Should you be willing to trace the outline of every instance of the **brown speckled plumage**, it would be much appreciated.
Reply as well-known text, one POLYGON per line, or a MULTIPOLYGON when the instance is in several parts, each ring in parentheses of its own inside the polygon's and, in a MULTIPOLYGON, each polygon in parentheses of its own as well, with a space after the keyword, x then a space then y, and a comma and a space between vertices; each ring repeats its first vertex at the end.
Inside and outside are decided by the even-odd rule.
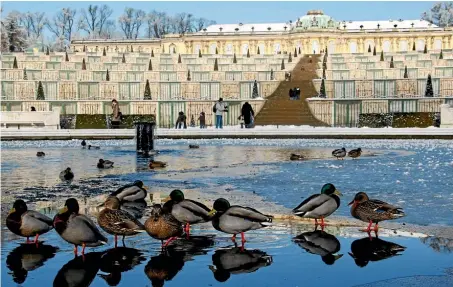
POLYGON ((351 214, 353 217, 366 222, 370 222, 377 223, 381 221, 395 219, 405 216, 404 212, 399 208, 382 201, 373 199, 369 199, 366 193, 360 192, 356 194, 354 200, 349 204, 352 204, 351 210, 351 214))
POLYGON ((146 221, 144 225, 146 230, 150 236, 156 239, 161 240, 165 240, 174 237, 181 236, 183 233, 182 224, 173 217, 170 213, 163 209, 160 205, 157 204, 153 206, 151 216, 146 221))

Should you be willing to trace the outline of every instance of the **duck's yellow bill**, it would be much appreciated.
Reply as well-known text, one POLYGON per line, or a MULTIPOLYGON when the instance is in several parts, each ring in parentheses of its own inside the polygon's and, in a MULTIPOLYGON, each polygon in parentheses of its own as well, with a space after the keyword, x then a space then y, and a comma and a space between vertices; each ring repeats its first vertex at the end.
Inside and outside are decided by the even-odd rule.
POLYGON ((214 209, 212 209, 208 214, 208 216, 212 216, 216 214, 217 211, 214 209))
POLYGON ((334 257, 335 261, 339 259, 344 255, 342 254, 336 254, 338 255, 334 255, 334 257))
POLYGON ((68 210, 69 209, 65 206, 64 208, 60 209, 59 214, 62 214, 67 212, 68 210))
POLYGON ((142 188, 146 190, 150 189, 149 188, 148 186, 143 186, 142 188))
POLYGON ((172 197, 168 196, 162 200, 164 201, 162 202, 166 202, 171 200, 171 198, 172 197))
POLYGON ((9 212, 8 214, 11 214, 15 212, 16 211, 15 208, 12 208, 9 212))
POLYGON ((342 196, 342 194, 339 190, 335 190, 334 193, 335 194, 339 196, 342 196))

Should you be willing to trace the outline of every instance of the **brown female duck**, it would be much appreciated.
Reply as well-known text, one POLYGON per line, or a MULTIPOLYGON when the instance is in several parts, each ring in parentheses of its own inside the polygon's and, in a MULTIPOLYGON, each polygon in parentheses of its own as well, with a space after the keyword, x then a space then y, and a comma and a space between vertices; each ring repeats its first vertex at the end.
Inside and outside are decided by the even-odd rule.
POLYGON ((158 161, 150 160, 149 164, 149 168, 151 169, 155 169, 164 168, 167 166, 167 163, 160 161, 158 161))
POLYGON ((132 236, 145 231, 145 227, 134 217, 130 214, 125 211, 120 210, 120 202, 118 198, 114 196, 109 196, 104 204, 105 208, 98 214, 98 223, 101 228, 106 232, 114 236, 115 244, 115 248, 117 245, 117 236, 122 234, 123 238, 122 240, 124 245, 125 236, 132 236))
POLYGON ((166 247, 172 241, 183 234, 182 223, 176 220, 171 214, 171 210, 168 210, 167 207, 162 208, 160 204, 156 204, 152 207, 150 219, 149 217, 145 223, 145 228, 150 236, 156 239, 161 240, 162 244, 162 247, 166 247), (167 240, 165 244, 162 241, 167 240))
POLYGON ((347 205, 352 205, 351 210, 351 215, 355 218, 369 223, 368 228, 365 230, 370 233, 372 224, 375 223, 374 231, 377 233, 378 229, 378 224, 380 221, 396 219, 400 218, 405 216, 405 213, 399 208, 382 201, 374 199, 369 199, 368 195, 364 192, 360 192, 355 195, 354 199, 347 205))

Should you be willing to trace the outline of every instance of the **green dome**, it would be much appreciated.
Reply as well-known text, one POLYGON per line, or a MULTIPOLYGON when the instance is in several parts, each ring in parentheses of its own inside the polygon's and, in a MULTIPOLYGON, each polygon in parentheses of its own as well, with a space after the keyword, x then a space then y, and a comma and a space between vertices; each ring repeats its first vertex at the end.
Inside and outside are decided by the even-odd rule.
POLYGON ((312 28, 316 29, 336 28, 339 26, 339 22, 336 21, 331 17, 327 15, 324 15, 322 11, 318 10, 311 10, 313 11, 308 11, 307 15, 300 17, 296 22, 296 29, 312 29, 312 28))

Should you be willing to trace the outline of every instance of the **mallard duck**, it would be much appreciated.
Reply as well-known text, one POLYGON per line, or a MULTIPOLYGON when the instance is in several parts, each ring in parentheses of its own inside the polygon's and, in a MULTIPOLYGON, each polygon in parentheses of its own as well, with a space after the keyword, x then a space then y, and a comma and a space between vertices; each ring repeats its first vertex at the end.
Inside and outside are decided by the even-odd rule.
POLYGON ((321 194, 315 194, 304 200, 300 205, 293 209, 293 213, 298 216, 305 218, 315 218, 315 225, 318 225, 317 219, 321 219, 321 226, 324 227, 325 226, 324 219, 330 215, 338 209, 340 205, 340 200, 339 196, 343 195, 335 188, 334 184, 328 183, 322 186, 321 194))
POLYGON ((67 167, 69 168, 67 168, 61 172, 60 173, 59 178, 60 176, 60 179, 64 181, 65 180, 72 180, 74 178, 74 174, 71 170, 71 168, 67 167))
POLYGON ((97 168, 101 169, 105 169, 112 168, 114 163, 114 162, 108 160, 100 159, 99 158, 99 162, 97 164, 97 168))
POLYGON ((5 261, 7 268, 12 271, 7 273, 11 274, 15 283, 20 284, 24 283, 29 272, 37 269, 43 266, 47 260, 54 257, 59 248, 39 243, 38 245, 32 244, 22 244, 12 250, 8 255, 5 261))
POLYGON ((82 148, 86 148, 86 144, 87 145, 85 140, 82 140, 81 144, 82 148))
POLYGON ((304 156, 299 154, 296 154, 292 153, 290 157, 290 160, 295 161, 300 160, 304 160, 304 156))
POLYGON ((361 267, 365 267, 369 261, 373 262, 382 260, 401 255, 399 252, 405 251, 406 247, 399 245, 395 243, 383 240, 379 238, 374 238, 371 240, 367 237, 355 240, 351 244, 351 251, 349 254, 354 260, 357 266, 361 267))
POLYGON ((133 201, 142 200, 146 198, 147 192, 146 188, 144 186, 143 182, 139 180, 138 180, 134 182, 134 183, 126 185, 120 188, 114 192, 109 195, 114 196, 115 196, 121 201, 133 201))
POLYGON ((98 150, 101 148, 98 146, 88 145, 88 149, 93 149, 98 150))
POLYGON ((355 218, 369 223, 368 228, 365 230, 370 234, 372 223, 375 223, 374 231, 377 233, 378 229, 378 224, 380 221, 396 219, 400 218, 405 216, 405 213, 399 208, 382 201, 374 199, 369 199, 368 195, 364 192, 360 192, 355 195, 354 199, 347 205, 352 205, 351 210, 351 215, 355 218))
POLYGON ((180 190, 173 190, 170 194, 164 206, 171 210, 171 214, 180 222, 186 224, 185 229, 187 236, 189 236, 190 230, 190 225, 210 221, 212 217, 209 215, 210 209, 203 204, 199 202, 192 200, 184 198, 184 193, 180 190))
POLYGON ((68 286, 75 286, 79 287, 86 286, 90 286, 93 280, 95 279, 100 267, 101 261, 101 257, 104 252, 91 252, 82 256, 78 256, 67 262, 58 272, 53 282, 53 287, 68 286))
POLYGON ((299 235, 293 239, 294 242, 311 254, 315 254, 321 256, 323 262, 328 265, 332 265, 339 259, 344 255, 340 254, 334 254, 341 250, 341 245, 338 239, 333 235, 321 230, 317 230, 310 232, 305 232, 299 235))
POLYGON ((64 208, 59 211, 59 213, 55 215, 53 222, 54 227, 57 232, 63 239, 69 243, 74 244, 74 253, 77 255, 79 245, 82 245, 82 256, 84 253, 86 246, 90 247, 94 247, 107 244, 108 240, 98 229, 93 221, 88 217, 79 213, 79 204, 75 198, 69 198, 65 203, 64 208))
POLYGON ((194 145, 193 144, 189 145, 189 148, 192 149, 198 149, 199 147, 199 145, 194 145))
POLYGON ((37 157, 44 157, 45 155, 45 153, 40 151, 41 152, 37 152, 37 157))
POLYGON ((213 273, 215 279, 220 282, 225 282, 230 278, 231 274, 252 273, 263 267, 268 266, 272 264, 272 256, 267 255, 266 253, 260 250, 246 250, 242 248, 234 247, 229 249, 222 249, 216 250, 212 257, 213 266, 209 266, 209 268, 213 273))
POLYGON ((359 149, 354 149, 349 151, 348 154, 348 156, 354 159, 355 158, 357 158, 361 156, 362 152, 361 148, 357 148, 359 149))
POLYGON ((156 239, 161 240, 162 244, 162 247, 167 247, 171 241, 175 240, 175 239, 183 234, 182 224, 174 218, 171 214, 171 210, 169 210, 165 207, 163 208, 160 204, 156 204, 152 207, 150 219, 149 217, 144 224, 146 230, 150 236, 156 239), (167 240, 165 244, 162 241, 167 240))
POLYGON ((150 160, 149 164, 149 168, 152 169, 165 168, 167 165, 167 163, 159 161, 150 160))
POLYGON ((346 155, 346 150, 344 147, 340 149, 334 149, 336 150, 332 151, 332 155, 338 159, 344 159, 344 158, 346 155))
POLYGON ((213 227, 217 230, 226 233, 233 234, 232 240, 235 242, 236 234, 241 234, 242 244, 246 242, 244 232, 259 229, 271 225, 273 217, 262 213, 250 207, 234 206, 230 206, 230 204, 225 198, 219 198, 214 203, 213 208, 210 213, 210 215, 214 215, 212 222, 213 227))
POLYGON ((38 244, 38 237, 43 234, 53 229, 53 223, 52 219, 36 211, 28 210, 26 203, 20 199, 14 202, 13 206, 8 215, 6 219, 6 224, 9 230, 15 234, 27 238, 27 244, 30 236, 31 237, 35 236, 34 244, 38 244))
POLYGON ((136 218, 127 212, 119 209, 120 207, 120 202, 118 198, 114 196, 109 196, 105 202, 105 207, 98 215, 98 223, 101 228, 106 232, 114 236, 115 244, 115 248, 117 245, 117 236, 122 234, 123 238, 122 241, 124 242, 125 236, 132 236, 145 231, 143 224, 139 222, 136 218))

